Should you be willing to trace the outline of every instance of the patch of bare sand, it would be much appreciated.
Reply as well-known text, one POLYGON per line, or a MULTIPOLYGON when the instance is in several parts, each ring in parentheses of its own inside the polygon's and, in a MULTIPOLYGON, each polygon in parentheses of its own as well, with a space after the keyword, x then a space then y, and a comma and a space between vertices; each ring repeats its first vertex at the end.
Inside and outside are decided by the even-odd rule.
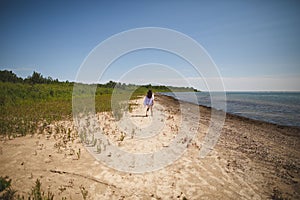
MULTIPOLYGON (((190 199, 267 199, 273 197, 281 197, 293 199, 300 199, 299 188, 300 159, 299 146, 299 129, 282 127, 228 115, 219 142, 211 153, 203 159, 199 158, 199 151, 210 121, 210 109, 201 107, 200 128, 197 135, 191 142, 182 156, 172 164, 160 170, 148 173, 140 174, 121 172, 107 167, 102 163, 95 160, 82 144, 71 121, 61 121, 46 128, 43 133, 0 142, 0 175, 12 178, 12 184, 19 194, 26 196, 36 179, 39 178, 45 191, 49 189, 55 194, 55 199, 66 197, 70 199, 82 199, 81 188, 84 187, 88 193, 88 199, 181 199, 185 198, 190 199)), ((137 136, 143 136, 139 129, 133 130, 123 130, 128 122, 116 122, 110 113, 98 113, 97 116, 99 125, 107 135, 112 143, 127 151, 134 152, 144 151, 142 152, 156 151, 169 144, 176 135, 182 120, 188 120, 191 124, 196 123, 193 118, 181 119, 178 102, 168 97, 156 95, 153 117, 133 117, 145 114, 145 109, 141 104, 141 100, 136 100, 138 105, 128 116, 134 124, 142 130, 147 127, 160 133, 147 138, 142 141, 137 136), (153 121, 157 126, 152 128, 153 121)), ((195 105, 182 103, 189 107, 192 115, 195 105)))

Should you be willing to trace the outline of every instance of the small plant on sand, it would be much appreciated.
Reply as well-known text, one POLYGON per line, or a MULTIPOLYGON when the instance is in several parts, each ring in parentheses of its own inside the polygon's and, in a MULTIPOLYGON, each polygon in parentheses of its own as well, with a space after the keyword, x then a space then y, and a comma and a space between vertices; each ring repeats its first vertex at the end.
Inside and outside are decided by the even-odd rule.
POLYGON ((135 134, 135 129, 132 129, 131 136, 131 138, 133 138, 135 134))
POLYGON ((124 134, 122 131, 120 136, 119 141, 123 141, 124 140, 126 135, 125 136, 125 132, 124 134))
POLYGON ((131 114, 134 108, 135 107, 139 105, 135 103, 129 103, 128 110, 131 114))
POLYGON ((1 175, 0 180, 0 192, 4 191, 6 188, 10 187, 11 183, 11 178, 10 180, 8 176, 2 177, 1 175))
POLYGON ((80 186, 80 189, 83 199, 86 200, 88 195, 88 191, 84 188, 86 187, 80 186))
POLYGON ((80 139, 80 142, 83 143, 84 143, 84 133, 81 132, 79 135, 80 139))
POLYGON ((58 125, 56 125, 55 130, 56 134, 59 134, 60 133, 60 129, 58 125))
POLYGON ((71 130, 72 129, 68 128, 67 135, 68 141, 72 140, 71 139, 71 130))
POLYGON ((120 139, 118 140, 123 141, 124 140, 125 136, 126 135, 121 134, 120 139))
POLYGON ((77 156, 78 161, 79 160, 81 155, 81 151, 80 147, 77 153, 76 152, 77 156))
POLYGON ((92 147, 95 147, 97 142, 97 138, 96 140, 93 133, 92 136, 91 142, 90 142, 92 147))
POLYGON ((0 199, 9 200, 14 199, 14 197, 16 192, 15 190, 11 188, 11 178, 10 180, 8 176, 4 176, 6 177, 0 177, 0 199))
POLYGON ((97 139, 93 140, 92 146, 95 147, 97 143, 97 140, 95 140, 97 139))
MULTIPOLYGON (((31 192, 28 197, 27 199, 30 200, 53 200, 54 198, 54 194, 52 192, 48 191, 46 195, 44 191, 42 191, 41 187, 41 183, 39 179, 37 179, 35 185, 32 187, 31 192)), ((19 195, 17 199, 21 200, 25 200, 26 199, 23 195, 21 198, 19 195)))
POLYGON ((99 143, 96 147, 96 151, 99 155, 101 152, 101 145, 99 143))

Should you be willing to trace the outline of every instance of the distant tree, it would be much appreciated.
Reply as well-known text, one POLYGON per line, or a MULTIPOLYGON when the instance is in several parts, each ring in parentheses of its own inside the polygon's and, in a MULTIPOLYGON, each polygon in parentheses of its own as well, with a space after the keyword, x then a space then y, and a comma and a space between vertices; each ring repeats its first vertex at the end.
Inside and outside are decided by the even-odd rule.
POLYGON ((52 76, 51 78, 49 75, 46 82, 49 84, 53 82, 52 76))
POLYGON ((35 83, 44 83, 45 80, 41 74, 42 73, 38 73, 34 71, 31 78, 32 78, 32 82, 35 83))
POLYGON ((25 80, 26 83, 35 84, 44 84, 59 83, 59 80, 57 79, 53 79, 52 77, 48 76, 48 78, 43 77, 42 74, 34 71, 32 75, 27 77, 25 80))
POLYGON ((11 71, 5 70, 1 71, 3 70, 0 70, 0 82, 9 82, 18 83, 23 82, 23 79, 19 77, 11 71))
POLYGON ((45 83, 46 81, 46 79, 42 77, 44 76, 40 75, 42 74, 34 71, 32 75, 27 77, 25 80, 27 82, 33 84, 41 83, 45 83))
POLYGON ((148 85, 142 85, 142 86, 147 88, 148 89, 152 88, 152 85, 150 84, 146 84, 148 85))
POLYGON ((109 88, 114 88, 115 87, 117 83, 113 81, 110 81, 104 85, 109 88))

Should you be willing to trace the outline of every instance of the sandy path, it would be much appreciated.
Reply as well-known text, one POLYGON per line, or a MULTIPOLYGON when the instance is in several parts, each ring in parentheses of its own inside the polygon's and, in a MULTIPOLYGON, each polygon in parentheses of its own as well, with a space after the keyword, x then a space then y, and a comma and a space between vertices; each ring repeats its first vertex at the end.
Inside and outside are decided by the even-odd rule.
MULTIPOLYGON (((42 187, 46 192, 49 188, 55 194, 55 199, 66 197, 72 199, 82 199, 81 189, 83 186, 88 193, 88 199, 181 199, 185 198, 190 199, 267 199, 273 196, 299 199, 300 164, 299 141, 299 129, 280 127, 228 115, 219 142, 211 153, 204 158, 199 158, 199 152, 204 137, 207 131, 210 118, 210 110, 206 108, 201 108, 200 128, 197 134, 181 157, 170 165, 157 171, 139 174, 123 172, 112 169, 94 158, 97 154, 95 148, 85 148, 78 137, 73 124, 69 121, 61 121, 48 127, 42 135, 28 136, 7 141, 1 141, 0 150, 0 176, 8 175, 13 180, 12 185, 21 194, 27 195, 37 178, 41 179, 42 187)), ((170 98, 157 95, 153 117, 136 117, 145 113, 145 108, 141 105, 142 100, 135 100, 138 106, 125 116, 128 120, 116 122, 110 113, 98 113, 96 117, 98 123, 112 144, 128 152, 154 152, 167 147, 178 134, 178 127, 183 121, 192 126, 197 124, 197 117, 193 116, 196 105, 184 103, 180 104, 190 111, 189 118, 181 118, 178 103, 170 98), (134 127, 134 132, 130 129, 123 131, 127 127, 134 127), (134 124, 134 126, 128 126, 128 122, 134 124)))

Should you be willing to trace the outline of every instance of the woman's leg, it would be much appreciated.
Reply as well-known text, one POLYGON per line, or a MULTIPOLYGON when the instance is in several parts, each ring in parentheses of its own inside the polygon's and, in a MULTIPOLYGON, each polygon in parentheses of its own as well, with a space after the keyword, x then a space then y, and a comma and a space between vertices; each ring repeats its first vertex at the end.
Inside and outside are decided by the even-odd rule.
POLYGON ((150 106, 151 112, 151 116, 153 116, 153 110, 152 109, 153 105, 150 106))
POLYGON ((148 116, 147 113, 149 109, 149 107, 151 106, 147 105, 146 114, 146 118, 148 116))

